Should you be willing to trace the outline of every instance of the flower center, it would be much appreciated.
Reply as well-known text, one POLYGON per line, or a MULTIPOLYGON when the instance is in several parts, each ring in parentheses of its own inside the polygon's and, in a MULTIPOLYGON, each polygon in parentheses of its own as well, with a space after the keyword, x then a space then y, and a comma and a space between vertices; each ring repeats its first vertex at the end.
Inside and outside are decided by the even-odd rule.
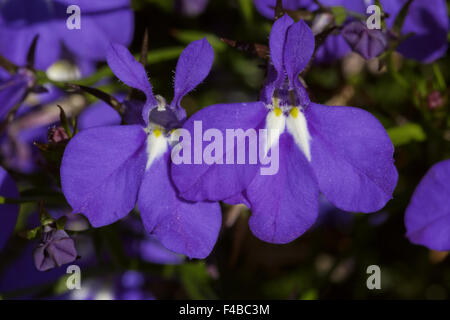
POLYGON ((266 124, 267 134, 265 148, 265 154, 267 154, 271 147, 275 146, 279 141, 280 136, 287 130, 292 136, 296 144, 300 149, 308 160, 311 161, 311 156, 310 143, 311 137, 308 130, 307 121, 303 111, 303 108, 298 106, 285 104, 286 105, 280 105, 280 99, 277 97, 273 97, 271 105, 265 105, 270 110, 266 118, 266 124))

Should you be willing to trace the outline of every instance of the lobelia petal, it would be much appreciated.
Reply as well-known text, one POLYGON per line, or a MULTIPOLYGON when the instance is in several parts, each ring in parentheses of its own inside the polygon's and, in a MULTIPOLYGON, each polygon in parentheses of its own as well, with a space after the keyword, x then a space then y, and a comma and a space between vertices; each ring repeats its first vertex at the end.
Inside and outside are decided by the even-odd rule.
POLYGON ((61 182, 64 195, 75 213, 83 213, 94 227, 101 227, 112 223, 124 217, 134 208, 147 161, 146 146, 146 140, 147 136, 142 127, 137 125, 115 126, 91 128, 83 131, 76 135, 68 144, 62 159, 61 170, 61 182))
POLYGON ((29 79, 23 74, 18 73, 9 77, 4 80, 0 81, 0 122, 4 119, 12 108, 13 108, 24 99, 27 92, 29 79))
POLYGON ((242 192, 227 198, 222 200, 225 203, 230 205, 234 205, 243 204, 247 206, 248 207, 250 207, 250 204, 246 196, 246 191, 242 192))
POLYGON ((308 162, 302 152, 288 133, 283 133, 279 141, 280 153, 278 174, 273 175, 263 175, 257 174, 246 190, 247 197, 250 203, 252 212, 249 222, 250 227, 255 236, 266 242, 282 244, 292 241, 301 235, 312 226, 318 215, 319 192, 316 180, 308 162))
POLYGON ((157 106, 157 102, 153 94, 151 85, 147 77, 147 74, 143 65, 138 62, 129 51, 127 48, 122 45, 111 43, 107 53, 107 63, 115 75, 128 86, 142 91, 146 96, 146 102, 142 110, 142 116, 146 124, 148 123, 148 116, 151 109, 157 106))
POLYGON ((351 49, 349 45, 346 41, 340 34, 338 35, 331 34, 327 38, 323 44, 319 47, 317 49, 316 53, 313 60, 317 63, 327 63, 342 58, 351 52, 351 49))
MULTIPOLYGON (((14 204, 0 204, 0 253, 9 238, 12 234, 16 223, 19 211, 19 206, 14 204)), ((8 198, 18 198, 19 194, 16 186, 13 180, 6 171, 0 166, 0 196, 8 198)))
POLYGON ((56 0, 52 1, 40 0, 5 0, 0 5, 0 52, 18 65, 25 65, 27 52, 35 35, 39 34, 39 40, 37 44, 35 67, 44 71, 60 58, 64 58, 61 43, 69 50, 69 54, 73 59, 98 60, 104 60, 109 41, 113 41, 127 46, 132 40, 134 21, 129 0, 96 1, 86 0, 76 1, 81 10, 81 29, 69 30, 65 24, 69 16, 66 9, 74 3, 68 0, 56 0))
POLYGON ((213 63, 214 55, 213 49, 206 38, 201 39, 203 40, 192 41, 182 52, 178 60, 176 68, 174 88, 174 97, 171 106, 181 108, 180 103, 182 98, 196 87, 206 78, 209 73, 213 63))
POLYGON ((279 87, 282 83, 285 77, 284 58, 284 54, 285 46, 287 38, 287 33, 290 26, 294 24, 294 20, 286 14, 279 19, 273 24, 272 29, 270 34, 269 43, 270 50, 271 60, 277 72, 277 79, 275 82, 275 87, 279 87))
MULTIPOLYGON (((115 0, 103 1, 79 0, 75 3, 81 8, 81 28, 76 30, 71 30, 67 28, 62 28, 61 39, 70 51, 85 59, 94 60, 104 60, 109 46, 110 42, 122 44, 127 46, 131 43, 134 31, 134 15, 131 7, 130 0, 115 0)), ((64 20, 60 22, 65 26, 65 21, 68 16, 65 12, 69 6, 75 4, 70 0, 56 0, 61 3, 64 10, 64 20)))
MULTIPOLYGON (((445 55, 448 46, 447 35, 449 28, 449 20, 447 12, 446 0, 429 0, 427 1, 413 1, 410 6, 402 28, 402 36, 411 33, 415 33, 403 41, 398 48, 399 52, 406 57, 418 60, 427 63, 433 62, 445 55)), ((407 0, 380 0, 384 11, 390 13, 387 22, 389 27, 392 27, 396 17, 407 0)))
POLYGON ((450 251, 450 245, 450 160, 445 160, 434 165, 426 174, 417 187, 406 210, 405 221, 408 239, 413 243, 423 245, 431 249, 441 251, 450 251))
POLYGON ((288 29, 284 53, 284 63, 287 75, 290 82, 290 89, 294 88, 296 80, 301 71, 307 66, 314 52, 315 42, 314 36, 311 30, 303 20, 301 20, 293 25, 288 29))
POLYGON ((142 116, 143 109, 145 105, 144 102, 135 100, 125 100, 124 99, 123 104, 125 107, 125 112, 123 116, 123 121, 127 124, 133 124, 140 125, 144 127, 146 126, 146 120, 145 122, 142 116))
POLYGON ((61 52, 60 39, 55 36, 55 31, 59 32, 62 28, 54 21, 53 16, 54 9, 53 5, 47 1, 43 0, 28 1, 28 0, 9 0, 0 2, 0 53, 15 63, 22 66, 26 64, 27 53, 35 36, 39 34, 39 40, 37 44, 35 60, 35 67, 44 70, 57 60, 61 52), (47 50, 47 48, 52 48, 52 50, 47 50))
POLYGON ((94 127, 107 126, 116 125, 120 125, 121 119, 119 113, 106 103, 102 101, 91 106, 86 109, 79 115, 78 120, 78 129, 83 130, 94 127))
POLYGON ((366 213, 380 210, 391 198, 397 182, 398 176, 393 157, 394 148, 387 133, 379 121, 369 113, 359 108, 326 106, 312 103, 306 110, 306 116, 311 136, 311 150, 312 158, 311 165, 318 180, 320 191, 324 193, 327 199, 337 207, 345 211, 366 213))
POLYGON ((245 132, 249 129, 257 129, 265 124, 265 118, 268 112, 263 103, 259 102, 254 103, 220 104, 207 107, 196 113, 186 121, 183 128, 189 132, 191 137, 191 164, 172 164, 171 172, 174 183, 182 198, 192 201, 219 201, 235 195, 245 189, 251 181, 259 168, 258 164, 249 164, 247 151, 245 164, 237 164, 237 147, 239 142, 243 143, 243 137, 234 139, 234 148, 226 148, 226 141, 223 144, 223 153, 220 158, 223 164, 206 164, 203 158, 203 154, 208 143, 204 142, 201 152, 202 164, 195 164, 195 157, 194 124, 200 122, 204 132, 210 128, 220 130, 225 141, 227 129, 241 129, 245 132), (231 158, 234 154, 234 164, 226 164, 227 155, 231 158))
POLYGON ((169 167, 170 161, 170 152, 167 152, 155 160, 145 174, 138 198, 138 205, 143 223, 146 230, 151 234, 168 249, 177 253, 183 254, 191 258, 203 259, 209 255, 215 244, 220 230, 221 222, 221 213, 219 204, 210 202, 199 202, 195 203, 185 201, 179 198, 175 189, 170 179, 169 167))

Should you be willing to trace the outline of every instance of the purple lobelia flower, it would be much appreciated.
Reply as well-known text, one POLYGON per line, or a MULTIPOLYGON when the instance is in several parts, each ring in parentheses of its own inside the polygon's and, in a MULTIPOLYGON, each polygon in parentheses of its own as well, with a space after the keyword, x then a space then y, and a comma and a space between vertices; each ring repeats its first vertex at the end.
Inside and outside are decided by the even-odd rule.
POLYGON ((84 213, 94 227, 101 227, 112 223, 124 217, 134 208, 137 203, 145 229, 170 250, 187 255, 192 258, 204 258, 210 253, 216 241, 221 223, 220 207, 217 203, 201 202, 195 203, 185 201, 178 197, 169 175, 171 146, 169 141, 176 132, 172 130, 174 119, 181 122, 185 117, 185 113, 180 104, 181 99, 203 81, 208 74, 213 61, 213 51, 207 39, 192 42, 182 53, 177 64, 175 78, 175 95, 169 107, 161 96, 154 96, 144 68, 134 58, 125 47, 116 44, 111 46, 107 58, 109 65, 117 77, 129 86, 143 91, 147 97, 142 112, 143 124, 99 127, 88 129, 79 133, 69 142, 62 161, 61 170, 62 189, 74 212, 84 213))
POLYGON ((450 160, 445 160, 434 165, 427 173, 417 187, 406 211, 405 222, 408 238, 412 243, 423 245, 433 250, 446 251, 450 250, 450 160))
POLYGON ((262 93, 261 101, 250 103, 224 104, 210 106, 193 115, 183 126, 193 135, 195 122, 200 120, 203 129, 216 128, 225 136, 228 129, 243 130, 264 128, 274 133, 264 138, 264 154, 279 149, 279 171, 272 175, 263 175, 258 164, 252 165, 248 160, 243 164, 218 164, 236 156, 236 146, 246 140, 245 133, 239 136, 234 147, 228 146, 215 158, 220 160, 212 164, 172 164, 172 177, 183 198, 193 201, 208 200, 213 201, 222 200, 230 204, 243 203, 251 208, 250 228, 257 237, 265 241, 275 243, 288 243, 303 234, 315 221, 318 213, 319 189, 330 202, 342 210, 354 212, 372 212, 381 209, 392 196, 398 176, 393 159, 393 146, 387 133, 377 119, 367 112, 358 108, 325 106, 310 102, 306 90, 299 80, 299 74, 308 63, 314 50, 314 37, 309 27, 302 20, 297 23, 285 15, 274 23, 269 40, 272 64, 269 71, 269 79, 262 93))
MULTIPOLYGON (((447 33, 449 25, 446 2, 445 0, 432 0, 428 1, 413 1, 410 6, 401 31, 401 35, 411 35, 398 46, 397 51, 406 57, 427 63, 432 62, 445 55, 447 48, 447 33)), ((348 44, 341 35, 330 35, 325 42, 318 50, 316 56, 317 61, 322 62, 341 58, 350 52, 352 44, 351 40, 348 44)), ((325 6, 343 6, 348 10, 357 13, 365 15, 368 6, 374 4, 373 1, 355 0, 321 0, 320 3, 325 6)), ((402 8, 409 0, 380 0, 384 12, 388 14, 386 21, 387 27, 391 29, 402 8)), ((289 10, 297 10, 302 8, 312 11, 319 8, 312 0, 283 0, 283 7, 289 10)), ((255 6, 261 14, 270 19, 273 19, 276 0, 254 0, 255 6)), ((379 44, 379 36, 367 40, 374 40, 375 45, 379 44)), ((348 19, 349 22, 355 19, 348 19)))
POLYGON ((45 271, 75 261, 77 257, 77 252, 72 238, 63 230, 58 230, 49 226, 45 226, 41 242, 39 244, 33 251, 34 264, 39 271, 45 271))
POLYGON ((25 98, 30 89, 34 86, 35 82, 35 78, 33 73, 29 70, 25 68, 20 68, 16 74, 9 75, 5 75, 0 81, 0 122, 7 116, 8 112, 22 102, 25 98))
POLYGON ((2 250, 5 244, 13 232, 16 223, 19 210, 18 206, 14 204, 2 204, 1 197, 8 198, 18 198, 18 191, 14 182, 7 172, 0 166, 0 251, 2 250))
POLYGON ((108 43, 112 41, 126 45, 130 43, 132 39, 134 23, 134 17, 130 5, 130 0, 81 0, 77 1, 63 0, 8 0, 0 2, 0 53, 18 65, 25 65, 26 53, 34 37, 39 34, 39 39, 36 52, 36 68, 44 70, 57 61, 66 57, 68 53, 75 60, 81 59, 91 61, 105 60, 108 43), (76 12, 68 8, 76 3, 80 10, 80 28, 68 28, 67 24, 71 21, 71 15, 76 12))

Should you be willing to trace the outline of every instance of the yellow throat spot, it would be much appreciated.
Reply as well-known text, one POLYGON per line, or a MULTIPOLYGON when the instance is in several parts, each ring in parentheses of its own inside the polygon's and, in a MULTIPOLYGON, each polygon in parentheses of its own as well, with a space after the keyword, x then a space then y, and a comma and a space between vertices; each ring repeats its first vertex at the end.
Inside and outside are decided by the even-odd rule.
POLYGON ((159 137, 163 134, 162 133, 160 129, 155 129, 153 132, 155 136, 155 137, 159 137))
POLYGON ((274 110, 275 115, 278 117, 282 115, 283 113, 282 109, 278 107, 275 107, 274 110))
POLYGON ((293 107, 292 109, 291 107, 290 114, 293 118, 297 118, 299 113, 299 109, 297 107, 293 107))

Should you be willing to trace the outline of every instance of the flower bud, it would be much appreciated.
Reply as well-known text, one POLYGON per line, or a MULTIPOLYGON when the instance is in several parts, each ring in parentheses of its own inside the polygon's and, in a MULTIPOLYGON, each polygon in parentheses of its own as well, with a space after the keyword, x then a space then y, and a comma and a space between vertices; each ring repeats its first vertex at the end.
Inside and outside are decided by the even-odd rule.
POLYGON ((74 261, 77 257, 77 253, 74 242, 64 230, 56 230, 46 225, 40 244, 35 249, 33 253, 34 262, 36 267, 39 271, 45 271, 74 261))
POLYGON ((355 21, 346 25, 342 30, 342 34, 345 39, 352 49, 354 51, 358 53, 366 59, 371 59, 378 56, 386 50, 388 45, 388 38, 387 34, 383 31, 378 29, 369 30, 365 24, 359 21, 355 21))

